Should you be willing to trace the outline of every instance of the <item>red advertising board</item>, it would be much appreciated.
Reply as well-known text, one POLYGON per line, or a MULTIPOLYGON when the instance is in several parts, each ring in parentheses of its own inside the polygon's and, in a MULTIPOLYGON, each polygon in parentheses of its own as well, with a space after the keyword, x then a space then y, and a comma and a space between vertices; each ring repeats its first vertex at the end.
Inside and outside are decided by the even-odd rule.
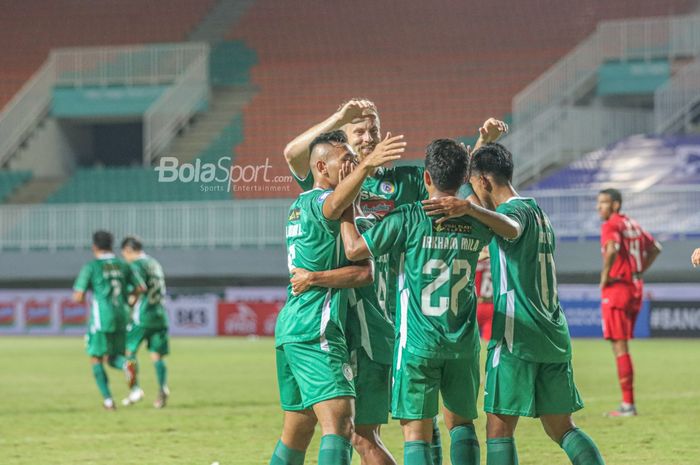
POLYGON ((218 335, 242 336, 249 335, 270 336, 274 335, 274 330, 277 317, 280 310, 284 305, 284 301, 263 302, 261 301, 245 301, 227 302, 223 301, 218 304, 218 335))
POLYGON ((51 315, 52 299, 48 298, 42 300, 30 299, 26 301, 24 306, 25 316, 25 325, 27 328, 36 327, 47 327, 51 325, 51 315))
POLYGON ((12 301, 2 301, 0 304, 0 326, 9 327, 16 325, 16 317, 15 312, 16 303, 12 301))
POLYGON ((73 299, 65 298, 60 301, 60 319, 61 327, 65 328, 68 327, 86 327, 88 314, 86 304, 74 302, 73 299))

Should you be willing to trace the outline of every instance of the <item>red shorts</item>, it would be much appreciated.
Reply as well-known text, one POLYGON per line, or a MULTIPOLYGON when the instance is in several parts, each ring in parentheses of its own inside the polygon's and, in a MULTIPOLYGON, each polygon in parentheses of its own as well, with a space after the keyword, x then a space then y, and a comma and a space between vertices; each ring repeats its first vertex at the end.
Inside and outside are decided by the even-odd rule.
POLYGON ((494 311, 494 306, 493 302, 485 302, 477 304, 477 320, 480 334, 482 339, 487 341, 491 339, 492 322, 494 311))
POLYGON ((634 287, 625 285, 613 285, 605 288, 602 293, 602 325, 604 338, 610 340, 628 340, 634 338, 634 328, 637 317, 641 309, 641 296, 636 291, 634 287))

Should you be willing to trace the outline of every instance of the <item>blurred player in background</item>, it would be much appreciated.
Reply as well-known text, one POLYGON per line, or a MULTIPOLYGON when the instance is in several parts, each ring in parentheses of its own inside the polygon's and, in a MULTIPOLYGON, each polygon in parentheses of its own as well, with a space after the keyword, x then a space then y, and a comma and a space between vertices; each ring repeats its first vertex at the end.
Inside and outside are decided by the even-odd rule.
MULTIPOLYGON (((169 395, 169 389, 167 385, 167 368, 163 357, 169 353, 168 320, 166 311, 163 305, 166 290, 163 270, 159 262, 144 252, 141 240, 134 236, 128 236, 122 241, 121 248, 122 257, 131 265, 133 270, 147 286, 146 292, 138 297, 133 306, 132 320, 128 327, 126 347, 126 356, 136 364, 136 354, 142 342, 146 341, 148 350, 155 369, 159 390, 154 405, 157 409, 165 406, 169 395)), ((137 380, 127 398, 123 399, 123 405, 129 405, 139 401, 144 397, 144 393, 137 380)))
MULTIPOLYGON (((365 288, 350 295, 356 309, 358 304, 363 310, 349 312, 348 339, 356 369, 356 432, 352 443, 362 458, 363 465, 387 465, 395 462, 381 442, 380 427, 388 422, 388 384, 393 347, 382 342, 389 331, 393 331, 389 323, 395 319, 399 260, 396 250, 375 258, 374 296, 370 295, 371 289, 365 288), (386 413, 381 413, 377 406, 384 401, 387 405, 386 413), (357 315, 363 315, 365 322, 357 322, 357 315), (361 333, 361 328, 367 328, 365 334, 361 333), (372 351, 367 350, 367 346, 372 346, 372 351), (384 379, 383 386, 378 385, 384 379)), ((284 150, 284 155, 292 173, 302 189, 308 190, 314 182, 309 170, 309 142, 323 131, 339 129, 344 131, 350 144, 361 160, 382 143, 379 113, 374 103, 366 99, 356 98, 343 103, 335 113, 322 122, 310 128, 290 142, 284 150)), ((360 213, 355 220, 360 233, 368 230, 394 209, 402 205, 428 199, 423 180, 424 167, 415 166, 379 167, 364 181, 360 195, 360 213)), ((504 122, 491 118, 480 128, 477 146, 497 140, 508 128, 504 122)), ((439 429, 435 421, 433 435, 433 458, 435 465, 440 465, 442 461, 439 429)))
POLYGON ((603 265, 600 279, 603 332, 604 338, 610 340, 616 360, 619 382, 622 392, 622 402, 617 410, 607 413, 613 417, 623 417, 636 415, 633 385, 634 374, 632 360, 629 353, 628 340, 634 338, 634 328, 637 317, 641 309, 643 294, 643 282, 642 275, 651 265, 661 251, 661 245, 634 220, 621 213, 622 197, 620 191, 613 189, 600 190, 597 201, 597 211, 604 222, 601 227, 601 248, 603 256, 603 265))
POLYGON ((109 410, 115 410, 116 407, 109 388, 107 375, 104 369, 103 361, 113 367, 125 371, 129 388, 133 389, 136 378, 135 364, 124 356, 128 310, 126 291, 128 286, 132 286, 136 295, 145 291, 146 287, 142 279, 134 273, 129 265, 116 257, 112 250, 113 246, 113 235, 106 231, 98 231, 93 234, 92 250, 95 258, 82 267, 73 287, 73 299, 77 302, 84 302, 87 290, 93 291, 88 329, 86 336, 86 349, 91 361, 93 373, 99 390, 103 397, 103 406, 109 410))
MULTIPOLYGON (((286 303, 278 316, 275 332, 278 383, 284 418, 282 438, 278 441, 270 465, 302 464, 316 424, 320 423, 322 434, 318 463, 322 465, 349 465, 353 427, 355 389, 346 338, 344 333, 347 299, 346 289, 315 286, 302 293, 296 293, 290 284, 286 303)), ((299 268, 313 272, 338 269, 345 264, 340 237, 340 217, 356 198, 366 177, 383 164, 400 158, 403 148, 389 143, 365 158, 353 169, 356 158, 342 130, 319 135, 310 143, 310 169, 314 179, 314 188, 301 194, 290 207, 286 232, 289 271, 299 268)), ((349 267, 344 283, 345 288, 362 287, 372 283, 371 262, 349 267)))
MULTIPOLYGON (((424 211, 419 201, 393 210, 377 225, 360 236, 352 217, 344 216, 342 232, 346 253, 350 259, 362 259, 396 250, 400 253, 401 272, 399 312, 396 319, 400 330, 395 350, 392 401, 392 416, 401 420, 404 438, 404 463, 408 465, 432 465, 431 444, 433 420, 439 409, 439 395, 443 398, 445 423, 451 436, 450 457, 453 465, 479 464, 479 446, 473 422, 477 415, 476 403, 479 386, 479 355, 480 349, 476 320, 476 297, 474 293, 474 271, 481 249, 494 237, 491 229, 515 235, 515 224, 505 217, 483 209, 473 218, 466 216, 438 225, 424 211)), ((454 140, 440 139, 432 142, 427 149, 424 180, 430 198, 454 196, 465 181, 468 165, 468 152, 454 140)))
POLYGON ((491 337, 491 331, 494 308, 493 301, 493 286, 491 274, 488 247, 485 247, 481 252, 477 265, 475 275, 475 290, 477 297, 477 319, 481 338, 485 341, 489 341, 491 337))
MULTIPOLYGON (((487 413, 487 465, 515 465, 519 462, 513 436, 520 416, 539 418, 548 436, 562 447, 573 464, 599 465, 605 463, 592 439, 574 425, 572 413, 584 407, 573 379, 571 343, 566 319, 558 298, 554 261, 555 237, 550 221, 533 198, 520 198, 512 185, 513 164, 510 152, 500 144, 488 144, 472 154, 470 166, 470 183, 482 205, 505 215, 517 223, 517 234, 511 237, 495 231, 496 237, 489 245, 494 291, 494 315, 491 339, 488 346, 484 400, 484 408, 487 413)), ((426 202, 434 214, 441 214, 448 218, 465 214, 473 207, 469 201, 449 197, 426 202)))
POLYGON ((695 249, 691 256, 691 262, 694 267, 697 267, 700 263, 700 248, 696 248, 698 249, 695 249))

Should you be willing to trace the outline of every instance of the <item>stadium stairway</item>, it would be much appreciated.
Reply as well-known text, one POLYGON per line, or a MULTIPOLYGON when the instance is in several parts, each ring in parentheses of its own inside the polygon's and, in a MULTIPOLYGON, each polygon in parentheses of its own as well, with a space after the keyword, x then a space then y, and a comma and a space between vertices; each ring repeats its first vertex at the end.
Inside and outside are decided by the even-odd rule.
MULTIPOLYGON (((232 124, 232 120, 241 115, 242 109, 250 100, 255 93, 255 89, 249 85, 240 85, 242 86, 220 87, 214 88, 209 110, 205 113, 198 115, 182 135, 175 139, 168 155, 175 157, 182 163, 189 162, 202 155, 213 142, 232 124)), ((231 155, 227 153, 219 155, 231 155)))

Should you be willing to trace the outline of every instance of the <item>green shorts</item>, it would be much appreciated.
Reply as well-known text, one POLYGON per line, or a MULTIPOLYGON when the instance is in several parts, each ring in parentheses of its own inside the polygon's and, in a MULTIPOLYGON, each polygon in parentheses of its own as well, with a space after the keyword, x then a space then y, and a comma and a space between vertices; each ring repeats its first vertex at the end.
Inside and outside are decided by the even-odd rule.
POLYGON ((355 408, 355 425, 364 425, 387 424, 390 405, 390 372, 391 366, 378 363, 371 360, 364 350, 360 348, 351 352, 350 360, 353 369, 356 395, 355 408))
POLYGON ((328 341, 323 346, 319 341, 309 342, 287 343, 276 348, 276 355, 277 375, 282 409, 286 411, 297 411, 309 409, 314 405, 322 401, 345 396, 355 397, 355 390, 353 380, 353 372, 349 362, 347 347, 344 340, 334 342, 328 341))
POLYGON ((131 324, 128 329, 126 347, 128 352, 135 354, 143 341, 146 341, 149 352, 157 353, 161 355, 165 355, 169 353, 169 343, 168 328, 161 328, 155 329, 147 328, 137 325, 131 324))
POLYGON ((94 332, 88 332, 85 337, 86 351, 90 357, 97 357, 123 355, 125 351, 125 343, 126 335, 125 331, 103 332, 95 330, 94 332))
POLYGON ((552 414, 569 414, 583 408, 583 403, 575 386, 571 362, 559 363, 543 363, 531 362, 519 359, 502 346, 498 346, 488 351, 486 366, 486 378, 484 400, 484 410, 489 413, 518 416, 535 417, 552 414))
POLYGON ((427 419, 435 417, 439 410, 439 394, 441 394, 445 408, 466 419, 474 419, 478 417, 476 402, 480 383, 479 362, 478 356, 471 358, 449 359, 429 359, 402 350, 393 375, 392 400, 392 416, 397 419, 427 419))

